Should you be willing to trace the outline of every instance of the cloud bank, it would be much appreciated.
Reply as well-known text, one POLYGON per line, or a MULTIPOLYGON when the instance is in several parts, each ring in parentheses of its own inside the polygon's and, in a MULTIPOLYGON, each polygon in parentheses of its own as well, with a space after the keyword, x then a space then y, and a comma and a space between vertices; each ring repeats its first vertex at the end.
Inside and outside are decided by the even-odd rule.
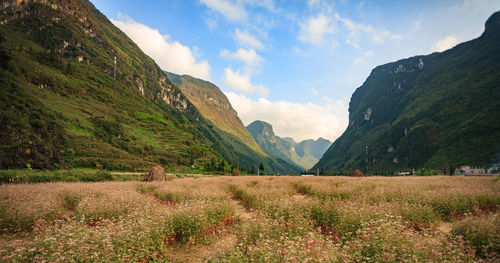
POLYGON ((237 21, 243 21, 247 19, 248 15, 246 11, 243 6, 226 0, 200 0, 199 3, 203 4, 213 11, 217 12, 221 14, 230 20, 237 21))
POLYGON ((325 36, 333 33, 335 28, 333 23, 332 23, 331 19, 322 14, 317 15, 319 16, 309 18, 306 22, 300 25, 301 31, 299 37, 301 41, 305 42, 319 46, 325 44, 325 36))
POLYGON ((154 59, 159 66, 164 70, 179 74, 186 74, 205 79, 210 79, 210 64, 206 61, 197 61, 192 50, 188 47, 183 45, 177 41, 172 40, 169 36, 161 35, 159 31, 137 22, 127 17, 123 17, 119 20, 111 19, 112 23, 119 28, 137 44, 141 49, 141 50, 154 59))
POLYGON ((456 37, 452 35, 450 36, 448 36, 436 42, 432 47, 432 51, 439 52, 441 52, 451 48, 458 44, 460 42, 457 37, 456 37))
POLYGON ((312 103, 297 103, 282 101, 272 101, 262 98, 257 100, 253 100, 245 96, 230 92, 224 92, 237 112, 243 123, 247 125, 256 120, 262 120, 271 123, 276 134, 281 137, 291 137, 298 141, 309 139, 315 139, 322 137, 327 139, 334 140, 340 136, 347 126, 348 118, 347 105, 347 101, 337 100, 333 101, 325 98, 325 105, 321 105, 312 103))
MULTIPOLYGON (((226 86, 233 90, 248 94, 251 93, 257 93, 262 96, 266 96, 270 92, 267 88, 260 84, 256 85, 252 84, 250 80, 250 73, 242 73, 239 71, 234 72, 229 68, 225 68, 225 75, 224 82, 226 86)), ((232 103, 233 107, 235 105, 232 103)))

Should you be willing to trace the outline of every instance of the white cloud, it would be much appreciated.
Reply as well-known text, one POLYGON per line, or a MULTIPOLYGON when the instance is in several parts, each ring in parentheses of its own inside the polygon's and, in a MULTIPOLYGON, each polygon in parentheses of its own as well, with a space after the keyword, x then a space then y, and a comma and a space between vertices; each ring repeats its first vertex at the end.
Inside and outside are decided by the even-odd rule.
POLYGON ((244 124, 247 125, 256 120, 262 120, 272 124, 276 134, 281 137, 292 137, 297 141, 301 141, 307 139, 316 139, 321 137, 334 140, 340 136, 347 126, 348 121, 347 102, 342 100, 335 101, 325 98, 326 105, 322 105, 311 103, 296 103, 284 101, 272 101, 262 98, 257 100, 253 100, 243 95, 239 95, 232 92, 225 92, 226 95, 237 112, 244 124))
POLYGON ((317 15, 319 16, 309 18, 306 22, 300 25, 301 31, 299 35, 299 39, 304 42, 305 42, 319 46, 324 45, 326 41, 325 37, 328 35, 334 33, 335 27, 330 18, 322 14, 317 15))
POLYGON ((263 44, 257 38, 250 34, 247 30, 243 31, 241 31, 237 28, 238 29, 235 29, 234 37, 237 43, 242 46, 257 49, 261 49, 263 48, 263 44))
POLYGON ((373 50, 370 50, 366 52, 361 56, 359 57, 354 60, 354 64, 358 65, 359 64, 364 63, 366 59, 370 58, 374 54, 373 50))
POLYGON ((311 6, 309 7, 316 5, 320 3, 320 0, 308 0, 308 6, 311 6))
POLYGON ((247 19, 248 15, 246 11, 242 5, 226 0, 198 0, 212 10, 221 14, 230 20, 237 21, 244 21, 247 19))
POLYGON ((266 9, 272 12, 277 12, 277 10, 275 6, 274 0, 239 0, 238 3, 243 3, 252 6, 261 7, 266 9))
POLYGON ((459 39, 456 36, 450 35, 436 42, 432 47, 432 51, 442 52, 453 47, 457 44, 459 43, 459 39))
POLYGON ((228 59, 233 59, 238 60, 244 62, 247 68, 251 68, 259 66, 262 61, 263 61, 262 57, 257 54, 255 50, 251 49, 248 50, 239 48, 236 52, 233 53, 226 49, 221 50, 220 55, 222 57, 228 59))
POLYGON ((207 26, 210 32, 211 30, 211 32, 215 31, 216 28, 217 30, 218 25, 216 20, 211 18, 204 18, 205 23, 207 26))
POLYGON ((226 68, 225 71, 224 82, 230 89, 238 91, 244 93, 257 93, 262 96, 266 96, 270 91, 264 86, 259 84, 255 85, 251 83, 250 78, 250 73, 242 73, 239 71, 233 72, 230 68, 226 68))
POLYGON ((187 74, 204 79, 210 79, 210 64, 206 61, 197 61, 192 53, 197 50, 192 51, 189 47, 183 45, 177 41, 173 41, 167 36, 161 35, 159 31, 137 22, 127 17, 122 17, 122 20, 117 20, 111 19, 112 23, 122 30, 126 34, 140 47, 142 51, 153 58, 160 67, 164 70, 180 74, 187 74))
POLYGON ((349 19, 341 17, 338 13, 335 13, 334 16, 337 20, 343 23, 345 27, 346 27, 351 31, 346 41, 346 44, 349 44, 359 49, 359 45, 355 39, 359 38, 362 33, 366 34, 370 36, 373 42, 377 44, 383 44, 387 39, 394 40, 399 40, 403 38, 403 35, 393 34, 388 30, 383 28, 376 28, 371 25, 364 24, 355 22, 349 19))

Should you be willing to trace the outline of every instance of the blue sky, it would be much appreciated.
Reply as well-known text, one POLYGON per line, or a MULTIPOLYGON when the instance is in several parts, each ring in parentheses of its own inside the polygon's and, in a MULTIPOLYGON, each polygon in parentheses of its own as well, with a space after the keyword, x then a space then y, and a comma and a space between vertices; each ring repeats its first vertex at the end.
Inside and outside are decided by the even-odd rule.
POLYGON ((245 125, 257 119, 267 121, 273 125, 276 134, 283 137, 289 136, 298 141, 306 139, 322 137, 333 140, 340 136, 348 122, 348 105, 351 94, 361 85, 375 66, 411 56, 427 54, 448 49, 459 43, 476 38, 482 33, 486 19, 494 12, 500 10, 500 0, 381 1, 267 0, 153 0, 146 1, 126 0, 91 0, 97 8, 109 18, 164 69, 175 73, 192 75, 212 82, 221 88, 229 99, 245 125))

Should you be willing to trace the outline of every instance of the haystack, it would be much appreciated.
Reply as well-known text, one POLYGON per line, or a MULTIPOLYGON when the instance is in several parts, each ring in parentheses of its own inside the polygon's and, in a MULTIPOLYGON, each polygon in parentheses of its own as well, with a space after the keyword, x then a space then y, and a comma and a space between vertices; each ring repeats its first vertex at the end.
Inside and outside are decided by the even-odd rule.
POLYGON ((145 177, 145 181, 151 182, 154 181, 168 181, 167 174, 162 166, 155 166, 150 170, 149 174, 145 177))
POLYGON ((356 169, 349 175, 352 177, 363 177, 365 176, 363 172, 358 169, 356 169))
POLYGON ((234 170, 232 174, 232 176, 239 176, 240 174, 241 173, 237 170, 234 170))

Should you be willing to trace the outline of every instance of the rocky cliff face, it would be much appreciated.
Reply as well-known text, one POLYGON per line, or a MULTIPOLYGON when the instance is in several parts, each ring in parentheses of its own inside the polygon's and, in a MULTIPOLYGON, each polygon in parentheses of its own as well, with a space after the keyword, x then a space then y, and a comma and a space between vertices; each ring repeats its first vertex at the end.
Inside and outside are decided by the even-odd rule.
POLYGON ((271 124, 263 121, 256 121, 247 126, 248 131, 250 132, 258 144, 266 151, 273 155, 294 163, 302 167, 304 170, 309 169, 318 161, 331 144, 331 142, 325 139, 321 138, 317 140, 307 140, 297 143, 290 137, 281 138, 275 135, 271 124))
POLYGON ((448 172, 454 167, 463 164, 487 166, 491 159, 500 149, 499 122, 494 120, 499 118, 500 92, 498 85, 500 78, 500 72, 492 69, 500 67, 500 32, 498 24, 500 15, 497 11, 486 23, 486 30, 480 38, 459 45, 442 53, 435 53, 425 56, 418 56, 376 67, 363 84, 353 93, 349 106, 349 125, 344 134, 335 141, 315 167, 333 172, 344 171, 360 168, 374 172, 387 172, 424 167, 438 169, 448 172))

